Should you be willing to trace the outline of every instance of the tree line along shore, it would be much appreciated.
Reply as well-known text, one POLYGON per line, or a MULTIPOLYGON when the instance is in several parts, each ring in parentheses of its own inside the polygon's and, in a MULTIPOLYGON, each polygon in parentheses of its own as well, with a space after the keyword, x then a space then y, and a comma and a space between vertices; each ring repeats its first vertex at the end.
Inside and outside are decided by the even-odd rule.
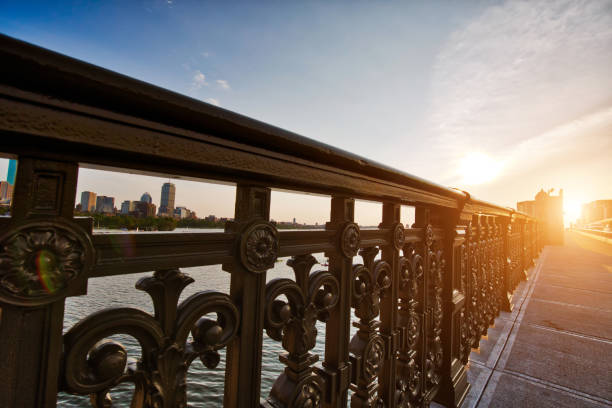
MULTIPOLYGON (((167 217, 135 217, 127 215, 107 215, 99 213, 83 213, 75 212, 75 216, 93 217, 94 224, 94 228, 101 229, 116 229, 154 231, 171 231, 177 228, 212 229, 224 229, 226 220, 197 219, 191 218, 178 219, 167 217)), ((277 223, 273 221, 278 229, 319 229, 324 227, 321 226, 287 223, 283 222, 277 223)))

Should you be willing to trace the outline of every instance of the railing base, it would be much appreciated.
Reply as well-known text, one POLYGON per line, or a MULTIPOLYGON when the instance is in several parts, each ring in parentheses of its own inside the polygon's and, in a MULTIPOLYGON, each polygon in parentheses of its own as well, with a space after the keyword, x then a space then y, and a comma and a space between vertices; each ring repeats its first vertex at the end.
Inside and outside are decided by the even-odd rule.
POLYGON ((505 312, 512 312, 513 310, 513 306, 512 302, 513 298, 513 294, 509 293, 506 293, 506 297, 502 295, 501 300, 501 310, 505 312))
POLYGON ((465 366, 461 365, 459 369, 456 372, 453 378, 446 377, 442 379, 442 383, 436 396, 434 401, 447 407, 460 407, 463 403, 471 387, 472 386, 468 383, 467 374, 467 370, 465 366))

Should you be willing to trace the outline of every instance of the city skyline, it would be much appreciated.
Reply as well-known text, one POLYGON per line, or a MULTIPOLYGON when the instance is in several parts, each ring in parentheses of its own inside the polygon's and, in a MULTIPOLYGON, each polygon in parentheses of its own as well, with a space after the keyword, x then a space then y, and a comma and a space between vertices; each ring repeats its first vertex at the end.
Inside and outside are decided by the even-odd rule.
MULTIPOLYGON (((612 76, 608 75, 612 60, 612 1, 605 0, 585 2, 518 1, 418 4, 329 4, 314 2, 301 6, 286 4, 260 8, 247 3, 219 6, 188 2, 149 2, 117 5, 112 2, 86 5, 0 5, 0 23, 7 34, 278 126, 443 185, 469 191, 474 197, 514 208, 517 201, 529 200, 542 188, 563 188, 566 222, 578 218, 583 203, 612 197, 612 136, 612 76)), ((132 199, 135 188, 151 191, 160 179, 177 184, 177 202, 202 214, 209 212, 231 217, 233 210, 233 189, 220 185, 202 187, 191 181, 176 180, 171 174, 154 178, 126 174, 114 175, 83 168, 79 178, 79 191, 112 191, 119 200, 132 199)), ((297 214, 309 223, 328 219, 327 198, 302 199, 275 192, 272 209, 278 219, 290 219, 297 214)), ((364 224, 375 224, 380 211, 373 205, 363 204, 364 224)))

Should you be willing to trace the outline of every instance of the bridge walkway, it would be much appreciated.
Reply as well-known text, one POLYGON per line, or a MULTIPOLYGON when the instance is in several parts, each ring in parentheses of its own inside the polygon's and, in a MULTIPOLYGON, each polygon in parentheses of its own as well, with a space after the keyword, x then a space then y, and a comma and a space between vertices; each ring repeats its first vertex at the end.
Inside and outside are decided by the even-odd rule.
POLYGON ((529 272, 528 282, 522 282, 515 293, 513 313, 502 313, 481 343, 480 349, 471 352, 468 375, 472 388, 463 407, 612 407, 612 245, 572 232, 566 232, 564 246, 546 246, 536 264, 529 272))

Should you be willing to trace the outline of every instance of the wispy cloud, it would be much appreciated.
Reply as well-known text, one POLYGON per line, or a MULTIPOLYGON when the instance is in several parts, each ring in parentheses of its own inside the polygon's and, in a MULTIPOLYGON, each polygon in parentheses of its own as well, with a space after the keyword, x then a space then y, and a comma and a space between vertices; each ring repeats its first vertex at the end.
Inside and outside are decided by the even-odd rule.
POLYGON ((214 98, 207 98, 205 101, 208 103, 218 106, 220 105, 220 104, 219 100, 218 100, 214 98))
POLYGON ((551 167, 555 164, 566 164, 573 161, 592 160, 597 160, 612 153, 612 106, 565 123, 539 135, 523 141, 508 151, 506 155, 507 166, 518 169, 523 173, 529 173, 541 167, 551 167))
POLYGON ((194 89, 198 89, 202 87, 203 86, 207 86, 208 84, 206 81, 206 77, 201 71, 197 70, 196 70, 193 76, 192 81, 192 86, 194 89))
POLYGON ((222 88, 227 90, 230 89, 230 86, 227 80, 218 79, 220 80, 216 80, 216 83, 222 88))
MULTIPOLYGON (((428 120, 434 146, 440 159, 450 163, 450 170, 442 178, 450 183, 458 178, 455 169, 459 167, 461 159, 475 147, 510 166, 521 164, 521 151, 545 140, 559 139, 559 135, 552 137, 548 132, 564 124, 612 106, 612 1, 509 1, 486 9, 482 14, 451 35, 437 57, 432 78, 431 101, 428 120), (514 149, 521 142, 523 147, 514 149)), ((555 142, 547 142, 547 148, 554 148, 555 142)))
POLYGON ((206 58, 208 58, 211 54, 208 52, 202 52, 201 55, 206 58))

